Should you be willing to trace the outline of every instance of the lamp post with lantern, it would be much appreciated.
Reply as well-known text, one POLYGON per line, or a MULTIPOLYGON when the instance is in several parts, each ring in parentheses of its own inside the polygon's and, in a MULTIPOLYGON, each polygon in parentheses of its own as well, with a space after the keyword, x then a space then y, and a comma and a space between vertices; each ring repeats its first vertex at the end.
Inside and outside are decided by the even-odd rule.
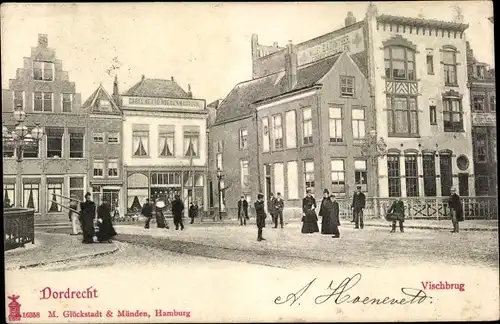
MULTIPOLYGON (((15 122, 15 129, 11 133, 5 125, 2 128, 2 143, 4 147, 7 146, 14 149, 18 166, 16 186, 20 186, 21 180, 21 173, 20 166, 23 159, 23 153, 26 147, 38 147, 40 141, 44 135, 43 129, 40 127, 39 123, 36 123, 34 128, 29 131, 28 127, 24 124, 26 117, 26 112, 23 110, 21 105, 18 105, 16 110, 13 111, 12 115, 15 122)), ((17 203, 18 207, 21 207, 21 199, 17 198, 17 203)), ((17 195, 15 196, 19 197, 21 196, 17 195)))
MULTIPOLYGON (((377 175, 378 175, 378 159, 386 156, 387 152, 387 146, 386 142, 383 137, 377 138, 377 134, 376 130, 372 128, 369 133, 369 135, 363 142, 361 148, 361 152, 363 156, 370 160, 372 165, 372 169, 374 173, 373 179, 374 179, 376 191, 374 196, 379 196, 379 183, 377 175)), ((377 212, 377 208, 375 208, 375 212, 377 212)))

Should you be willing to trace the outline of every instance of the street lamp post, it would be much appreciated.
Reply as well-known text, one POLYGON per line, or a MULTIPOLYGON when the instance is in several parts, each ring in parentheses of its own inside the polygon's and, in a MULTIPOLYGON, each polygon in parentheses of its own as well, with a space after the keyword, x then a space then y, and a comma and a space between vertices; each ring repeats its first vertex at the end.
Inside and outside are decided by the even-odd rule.
MULTIPOLYGON (((34 128, 30 132, 24 122, 26 118, 26 114, 23 110, 21 105, 18 105, 16 110, 13 113, 13 118, 16 122, 15 126, 15 130, 10 133, 8 129, 5 125, 2 128, 2 145, 14 148, 16 155, 16 160, 18 164, 17 180, 16 181, 18 187, 21 182, 21 173, 20 166, 23 159, 23 153, 26 147, 38 147, 40 141, 44 135, 43 130, 37 122, 34 128)), ((16 198, 18 207, 21 207, 21 199, 16 198)))
MULTIPOLYGON (((380 137, 377 141, 377 133, 375 129, 371 129, 368 137, 364 141, 362 145, 361 150, 362 155, 366 157, 371 161, 374 174, 372 178, 375 182, 375 196, 379 196, 379 192, 378 169, 378 158, 383 158, 387 153, 387 145, 383 137, 380 137)), ((374 203, 375 214, 378 212, 378 206, 374 203)))
MULTIPOLYGON (((222 220, 222 194, 221 181, 224 176, 222 171, 219 167, 216 172, 217 177, 218 181, 218 193, 219 205, 219 219, 222 220)), ((215 214, 214 216, 214 222, 215 220, 215 214)))

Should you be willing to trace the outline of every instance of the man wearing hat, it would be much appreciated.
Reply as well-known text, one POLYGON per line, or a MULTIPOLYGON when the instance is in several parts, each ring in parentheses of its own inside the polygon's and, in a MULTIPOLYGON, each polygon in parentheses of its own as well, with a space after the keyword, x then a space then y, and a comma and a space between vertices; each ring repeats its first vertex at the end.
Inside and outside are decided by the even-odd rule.
POLYGON ((143 206, 142 207, 141 213, 146 219, 145 225, 144 227, 145 229, 149 229, 150 227, 150 222, 152 218, 153 214, 153 207, 151 203, 150 202, 149 198, 146 198, 146 200, 143 206))
POLYGON ((359 228, 363 229, 364 225, 363 218, 363 209, 365 208, 365 204, 366 198, 364 194, 361 190, 361 185, 357 185, 357 191, 354 193, 353 198, 353 202, 351 207, 353 212, 353 220, 355 223, 355 229, 359 229, 359 228))
POLYGON ((464 221, 462 204, 459 196, 456 192, 456 188, 451 188, 450 191, 450 197, 448 203, 451 213, 451 217, 453 228, 452 233, 459 233, 459 222, 460 222, 464 221))
POLYGON ((258 234, 257 241, 261 241, 266 240, 262 237, 263 229, 265 226, 265 221, 266 215, 264 205, 264 195, 260 193, 259 193, 256 201, 254 204, 256 215, 256 223, 258 230, 258 234))
POLYGON ((83 234, 83 238, 82 243, 90 244, 94 242, 93 238, 95 233, 94 226, 94 221, 96 213, 96 207, 95 203, 90 199, 91 195, 88 191, 85 195, 85 202, 80 203, 80 221, 82 228, 83 234))

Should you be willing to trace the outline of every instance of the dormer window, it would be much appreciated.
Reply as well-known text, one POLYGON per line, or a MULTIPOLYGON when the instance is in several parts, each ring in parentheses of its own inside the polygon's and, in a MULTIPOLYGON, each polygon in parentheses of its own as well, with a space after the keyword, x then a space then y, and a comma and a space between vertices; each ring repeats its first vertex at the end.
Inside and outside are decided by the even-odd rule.
POLYGON ((33 63, 33 79, 35 80, 48 81, 53 81, 54 79, 54 63, 51 62, 35 61, 33 63))
POLYGON ((100 100, 99 103, 99 110, 104 111, 110 111, 111 109, 110 103, 109 100, 100 100))
POLYGON ((384 48, 385 74, 388 79, 403 80, 415 80, 415 51, 409 48, 401 46, 389 46, 384 48))

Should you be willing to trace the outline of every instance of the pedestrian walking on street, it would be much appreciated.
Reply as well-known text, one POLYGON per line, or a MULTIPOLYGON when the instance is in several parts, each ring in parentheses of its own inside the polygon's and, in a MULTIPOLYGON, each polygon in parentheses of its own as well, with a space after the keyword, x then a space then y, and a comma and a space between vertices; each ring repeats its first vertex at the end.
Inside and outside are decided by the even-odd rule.
POLYGON ((95 234, 94 223, 96 212, 96 207, 95 203, 90 199, 91 195, 88 191, 85 195, 85 202, 80 203, 80 217, 79 219, 82 226, 83 238, 82 243, 89 244, 94 242, 93 238, 95 234))
POLYGON ((265 240, 262 235, 263 235, 263 229, 265 225, 266 214, 264 206, 264 195, 259 193, 256 201, 254 204, 255 209, 256 213, 256 222, 258 230, 258 234, 257 241, 261 241, 265 240))
POLYGON ((361 190, 361 185, 357 185, 357 192, 354 193, 352 206, 351 207, 353 212, 353 216, 355 224, 355 229, 359 229, 359 228, 363 229, 364 225, 363 214, 363 209, 365 208, 366 198, 364 194, 361 190))
POLYGON ((249 219, 248 214, 248 203, 244 195, 241 195, 240 199, 238 202, 238 218, 240 221, 240 226, 245 225, 246 225, 246 220, 248 220, 249 219))
POLYGON ((302 206, 303 214, 302 220, 303 224, 300 232, 306 234, 319 232, 319 228, 317 223, 318 219, 315 210, 316 206, 316 201, 312 195, 310 188, 306 192, 306 196, 303 200, 302 206))
POLYGON ((72 194, 71 199, 69 205, 70 209, 68 214, 72 227, 72 231, 71 235, 76 235, 81 234, 81 225, 80 225, 78 220, 79 216, 79 212, 77 211, 78 207, 78 201, 77 201, 75 196, 73 195, 72 194))
POLYGON ((145 229, 149 229, 150 227, 150 222, 152 218, 153 214, 153 207, 151 203, 150 202, 149 198, 146 198, 146 200, 143 206, 142 205, 141 213, 146 219, 145 225, 144 227, 145 229))
POLYGON ((159 228, 164 228, 169 229, 168 222, 167 224, 163 211, 164 206, 165 208, 165 203, 158 198, 157 198, 155 202, 155 214, 157 226, 159 228))
POLYGON ((340 234, 339 232, 336 218, 335 214, 336 212, 338 216, 338 204, 339 203, 335 202, 337 209, 335 212, 335 207, 328 190, 324 188, 323 194, 324 194, 323 198, 321 202, 319 214, 322 218, 321 229, 321 234, 333 234, 333 238, 339 238, 340 234))
POLYGON ((275 198, 273 193, 270 193, 269 198, 267 204, 268 213, 270 214, 272 223, 275 223, 276 210, 275 207, 275 198))
POLYGON ((275 210, 274 224, 274 228, 277 228, 278 224, 278 217, 279 217, 281 228, 283 228, 283 217, 284 201, 281 197, 281 193, 278 192, 277 194, 277 198, 275 198, 274 208, 275 210))
POLYGON ((188 213, 191 220, 190 224, 192 224, 194 223, 194 219, 197 217, 198 213, 198 205, 196 203, 192 202, 191 201, 188 213))
POLYGON ((401 232, 404 232, 403 222, 404 222, 405 215, 404 206, 404 202, 400 199, 402 198, 399 198, 393 202, 387 213, 386 219, 390 221, 392 221, 392 226, 391 233, 394 233, 396 229, 396 222, 399 222, 399 227, 401 232))
POLYGON ((179 195, 175 195, 175 199, 172 202, 171 210, 173 215, 175 227, 177 231, 178 230, 180 225, 181 230, 185 229, 184 228, 182 217, 182 214, 184 210, 184 204, 181 199, 179 195))
POLYGON ((452 224, 453 225, 453 229, 452 233, 459 233, 459 222, 465 221, 464 220, 463 211, 463 207, 459 196, 456 192, 456 188, 451 188, 450 193, 451 191, 451 195, 449 200, 448 203, 449 208, 450 208, 452 224))
POLYGON ((109 202, 105 198, 102 203, 97 209, 97 219, 98 229, 97 238, 100 243, 107 242, 112 244, 112 238, 117 235, 112 223, 111 214, 111 206, 109 202))

